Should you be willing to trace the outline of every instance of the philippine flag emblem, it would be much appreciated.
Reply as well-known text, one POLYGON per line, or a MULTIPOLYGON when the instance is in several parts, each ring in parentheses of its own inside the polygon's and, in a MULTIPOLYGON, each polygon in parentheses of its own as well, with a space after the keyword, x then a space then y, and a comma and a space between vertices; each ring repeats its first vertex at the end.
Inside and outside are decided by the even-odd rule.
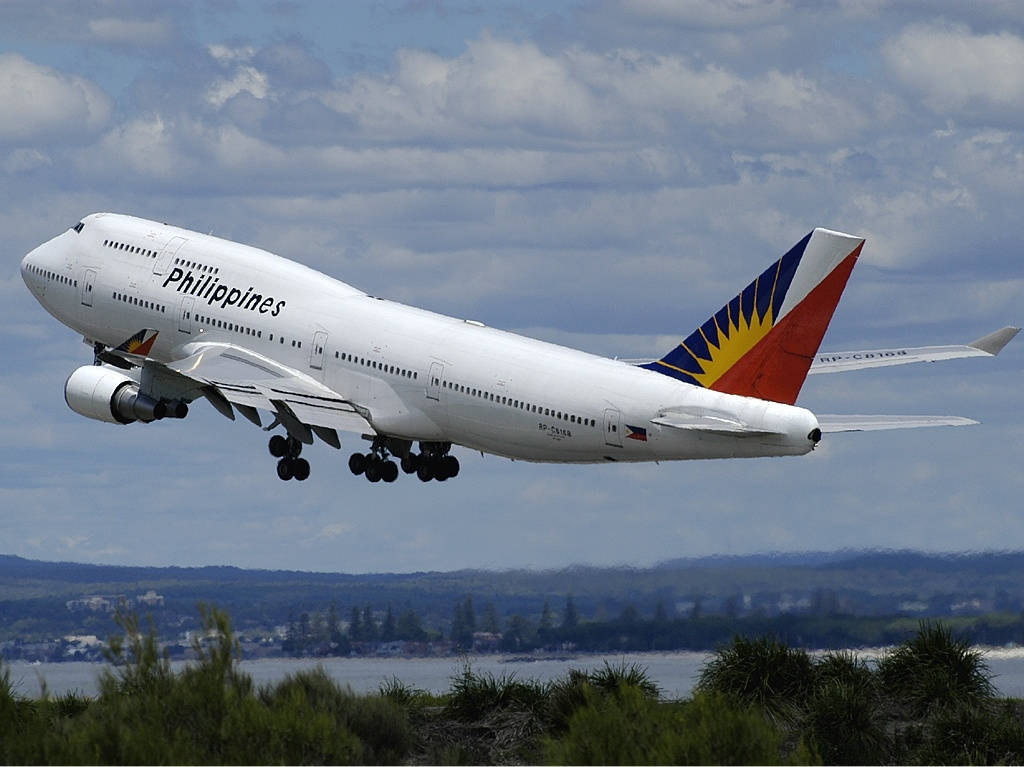
POLYGON ((629 439, 646 442, 647 440, 647 432, 646 428, 639 427, 626 424, 627 434, 627 438, 629 439))

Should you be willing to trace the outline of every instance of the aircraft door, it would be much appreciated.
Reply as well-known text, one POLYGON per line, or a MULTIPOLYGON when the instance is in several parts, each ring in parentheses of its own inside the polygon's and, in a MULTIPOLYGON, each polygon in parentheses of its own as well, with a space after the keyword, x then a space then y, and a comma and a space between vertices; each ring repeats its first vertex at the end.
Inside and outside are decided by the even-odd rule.
POLYGON ((157 259, 152 270, 154 275, 161 275, 165 273, 169 265, 185 243, 186 239, 181 237, 175 236, 166 244, 157 259))
POLYGON ((183 333, 192 334, 192 328, 194 301, 194 297, 187 297, 182 300, 179 309, 179 315, 178 330, 183 333))
POLYGON ((443 371, 444 367, 443 363, 438 362, 434 362, 430 365, 426 390, 426 398, 439 401, 440 388, 443 377, 443 371))
POLYGON ((310 368, 317 370, 322 370, 324 362, 324 358, 328 334, 324 331, 316 331, 313 337, 309 363, 310 368))
POLYGON ((89 307, 93 306, 93 296, 97 271, 92 269, 86 269, 83 276, 81 292, 81 305, 89 307))
POLYGON ((619 410, 614 408, 609 408, 604 410, 604 424, 605 444, 611 446, 622 447, 621 424, 621 414, 619 410))

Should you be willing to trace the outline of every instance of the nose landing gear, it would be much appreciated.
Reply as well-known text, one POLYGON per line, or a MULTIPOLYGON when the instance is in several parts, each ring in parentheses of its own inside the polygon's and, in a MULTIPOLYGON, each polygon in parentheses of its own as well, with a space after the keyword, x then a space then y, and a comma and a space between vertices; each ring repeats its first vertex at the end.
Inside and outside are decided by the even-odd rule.
POLYGON ((268 448, 272 456, 280 459, 277 464, 277 474, 279 478, 286 481, 293 478, 300 481, 307 479, 310 473, 310 466, 307 460, 300 457, 302 443, 293 437, 285 437, 281 435, 275 435, 269 441, 268 448))

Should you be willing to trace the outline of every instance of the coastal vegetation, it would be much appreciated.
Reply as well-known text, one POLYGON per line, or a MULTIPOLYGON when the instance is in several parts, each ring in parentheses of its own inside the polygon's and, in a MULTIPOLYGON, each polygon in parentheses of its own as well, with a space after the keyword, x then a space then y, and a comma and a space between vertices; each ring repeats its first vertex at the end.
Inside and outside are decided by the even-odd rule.
POLYGON ((468 663, 443 695, 429 694, 392 678, 376 694, 357 695, 319 669, 295 673, 275 684, 258 686, 238 667, 239 646, 227 612, 203 606, 193 644, 194 662, 175 672, 155 633, 133 613, 118 613, 119 633, 107 642, 108 661, 95 699, 73 693, 29 699, 17 695, 8 670, 0 665, 0 761, 7 764, 324 763, 351 764, 677 764, 762 764, 1021 763, 1024 759, 1024 710, 1020 701, 996 698, 982 654, 942 623, 921 622, 916 633, 871 664, 843 650, 814 657, 773 637, 735 637, 717 650, 705 667, 691 699, 666 700, 640 665, 608 665, 592 671, 574 670, 550 683, 478 673, 468 663))

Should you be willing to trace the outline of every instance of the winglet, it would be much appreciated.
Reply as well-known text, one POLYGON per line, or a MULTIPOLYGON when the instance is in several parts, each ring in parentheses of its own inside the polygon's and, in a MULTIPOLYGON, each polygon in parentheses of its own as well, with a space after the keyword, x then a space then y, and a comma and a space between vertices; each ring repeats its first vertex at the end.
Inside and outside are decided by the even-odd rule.
POLYGON ((980 338, 968 344, 968 346, 978 349, 992 355, 996 355, 1020 332, 1021 328, 1012 326, 1008 326, 980 338))

